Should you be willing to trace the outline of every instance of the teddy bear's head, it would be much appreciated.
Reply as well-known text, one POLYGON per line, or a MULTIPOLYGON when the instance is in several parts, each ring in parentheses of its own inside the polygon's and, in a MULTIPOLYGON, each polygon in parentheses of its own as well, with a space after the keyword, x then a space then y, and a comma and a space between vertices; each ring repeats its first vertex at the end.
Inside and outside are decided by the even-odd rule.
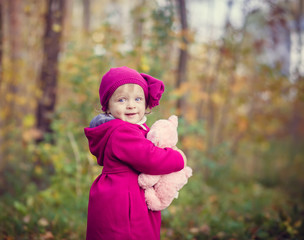
POLYGON ((168 120, 162 119, 155 122, 151 127, 149 132, 146 138, 153 142, 156 146, 163 148, 168 147, 172 148, 173 147, 177 144, 178 140, 177 125, 178 127, 178 120, 177 116, 174 115, 170 116, 168 120))

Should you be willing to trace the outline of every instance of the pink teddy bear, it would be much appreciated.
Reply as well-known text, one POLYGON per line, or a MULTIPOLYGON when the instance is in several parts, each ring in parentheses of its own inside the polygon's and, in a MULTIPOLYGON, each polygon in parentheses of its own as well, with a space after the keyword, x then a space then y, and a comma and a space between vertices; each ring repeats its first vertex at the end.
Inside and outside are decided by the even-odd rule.
MULTIPOLYGON (((188 182, 188 178, 192 176, 192 169, 186 166, 185 168, 179 171, 168 174, 162 175, 150 175, 142 173, 139 175, 138 180, 139 186, 145 190, 145 197, 147 205, 150 210, 157 211, 163 210, 169 206, 173 200, 173 199, 178 197, 178 191, 188 182)), ((177 145, 178 137, 177 128, 178 124, 178 120, 177 116, 173 115, 167 120, 157 120, 152 126, 146 138, 151 141, 157 146, 162 148, 169 147, 177 150, 176 143, 177 145)))

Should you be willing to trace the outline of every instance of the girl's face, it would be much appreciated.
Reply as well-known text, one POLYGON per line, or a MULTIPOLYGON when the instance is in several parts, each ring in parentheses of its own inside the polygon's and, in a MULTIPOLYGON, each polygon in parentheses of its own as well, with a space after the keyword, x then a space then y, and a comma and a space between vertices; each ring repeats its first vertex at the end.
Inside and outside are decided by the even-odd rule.
POLYGON ((108 112, 114 116, 114 117, 130 123, 135 124, 139 122, 143 118, 145 114, 145 109, 146 105, 144 91, 139 85, 135 84, 124 84, 116 89, 109 101, 108 106, 108 112))

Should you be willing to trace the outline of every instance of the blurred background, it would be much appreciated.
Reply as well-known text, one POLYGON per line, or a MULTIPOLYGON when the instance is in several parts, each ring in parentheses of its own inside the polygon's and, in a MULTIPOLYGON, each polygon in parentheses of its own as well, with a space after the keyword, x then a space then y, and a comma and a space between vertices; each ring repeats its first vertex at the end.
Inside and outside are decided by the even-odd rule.
POLYGON ((1 239, 85 239, 88 193, 92 183, 102 170, 88 150, 88 145, 83 130, 94 116, 100 113, 98 89, 102 75, 112 67, 127 66, 152 75, 164 81, 167 88, 160 105, 148 116, 148 125, 161 118, 168 118, 172 113, 179 116, 179 146, 188 155, 188 163, 194 170, 193 176, 170 207, 163 211, 162 239, 304 239, 304 78, 304 56, 303 52, 304 0, 98 0, 0 0, 0 235, 1 239))

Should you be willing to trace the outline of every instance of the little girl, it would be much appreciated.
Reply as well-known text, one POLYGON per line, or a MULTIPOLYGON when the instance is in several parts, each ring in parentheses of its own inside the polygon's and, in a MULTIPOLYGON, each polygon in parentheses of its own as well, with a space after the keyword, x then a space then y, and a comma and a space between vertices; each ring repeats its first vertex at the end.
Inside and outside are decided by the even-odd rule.
POLYGON ((164 90, 164 86, 161 81, 146 74, 140 74, 135 70, 125 67, 111 68, 103 77, 99 89, 100 102, 106 114, 100 114, 92 120, 89 128, 85 128, 85 134, 88 139, 91 153, 96 156, 98 164, 103 166, 102 172, 91 185, 88 208, 87 231, 86 240, 160 240, 161 213, 157 211, 149 211, 145 202, 144 191, 138 186, 138 173, 155 174, 166 174, 183 169, 185 162, 181 151, 168 148, 163 149, 155 146, 146 137, 149 129, 145 123, 146 119, 145 115, 146 109, 157 106, 164 90))

